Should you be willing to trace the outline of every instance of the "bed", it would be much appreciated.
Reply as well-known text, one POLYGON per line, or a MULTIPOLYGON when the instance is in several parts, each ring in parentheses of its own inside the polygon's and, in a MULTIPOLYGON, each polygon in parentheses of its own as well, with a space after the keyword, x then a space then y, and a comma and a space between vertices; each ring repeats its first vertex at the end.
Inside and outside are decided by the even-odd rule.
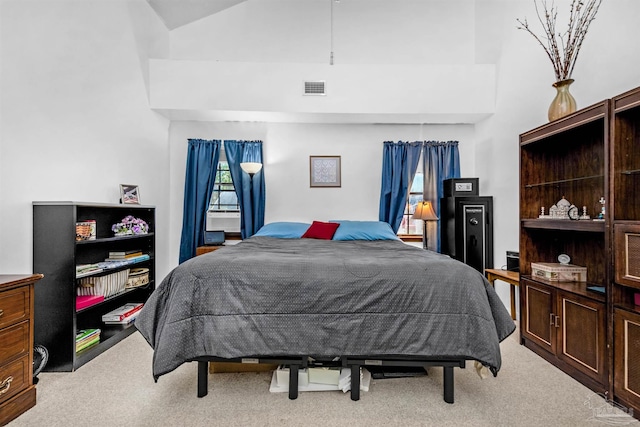
POLYGON ((251 238, 184 262, 169 273, 148 300, 134 324, 154 350, 152 370, 155 381, 187 362, 198 361, 198 397, 207 395, 207 362, 216 360, 284 363, 291 366, 289 398, 297 397, 296 371, 311 361, 332 361, 352 370, 351 399, 359 400, 358 372, 365 365, 443 366, 444 376, 444 400, 453 403, 453 367, 465 368, 465 361, 478 361, 496 376, 501 366, 500 342, 514 331, 515 324, 493 288, 478 271, 447 256, 406 244, 399 240, 386 223, 374 221, 337 221, 333 227, 324 223, 311 234, 316 223, 269 223, 251 238))

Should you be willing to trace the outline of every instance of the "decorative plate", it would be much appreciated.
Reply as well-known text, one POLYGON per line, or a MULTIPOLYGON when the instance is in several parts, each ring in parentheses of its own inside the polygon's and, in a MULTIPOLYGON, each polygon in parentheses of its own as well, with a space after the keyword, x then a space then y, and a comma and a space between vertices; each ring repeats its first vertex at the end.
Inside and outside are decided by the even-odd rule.
POLYGON ((562 264, 569 264, 571 260, 569 256, 566 254, 560 254, 557 259, 562 264))

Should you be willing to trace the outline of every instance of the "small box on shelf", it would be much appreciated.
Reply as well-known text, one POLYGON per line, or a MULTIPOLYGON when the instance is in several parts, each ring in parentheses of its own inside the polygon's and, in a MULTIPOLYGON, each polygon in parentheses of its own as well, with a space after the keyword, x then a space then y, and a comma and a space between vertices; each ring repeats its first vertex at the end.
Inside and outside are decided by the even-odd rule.
POLYGON ((128 289, 134 288, 147 285, 149 282, 149 268, 135 268, 130 270, 125 288, 128 289))
POLYGON ((81 221, 77 222, 75 227, 76 231, 76 241, 91 240, 96 240, 96 220, 87 220, 85 221, 81 221))
POLYGON ((587 268, 571 264, 553 263, 531 263, 532 276, 550 281, 563 282, 569 282, 573 281, 582 282, 587 282, 587 268))

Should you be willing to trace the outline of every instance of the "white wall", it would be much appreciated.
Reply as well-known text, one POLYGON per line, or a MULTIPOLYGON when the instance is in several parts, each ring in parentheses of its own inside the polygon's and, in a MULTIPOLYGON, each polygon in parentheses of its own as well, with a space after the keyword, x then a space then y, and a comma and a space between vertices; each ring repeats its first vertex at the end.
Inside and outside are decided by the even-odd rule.
POLYGON ((223 11, 172 31, 171 42, 171 59, 193 59, 236 62, 328 63, 333 46, 335 64, 470 64, 474 62, 475 0, 350 0, 336 3, 328 0, 249 0, 223 11), (333 27, 331 22, 333 5, 333 27))
MULTIPOLYGON (((63 200, 118 203, 120 183, 139 184, 142 204, 157 205, 157 228, 168 229, 168 120, 149 109, 144 72, 146 57, 166 54, 168 50, 168 32, 145 1, 108 1, 82 0, 68 1, 2 0, 0 34, 2 41, 0 56, 2 60, 1 78, 0 201, 0 273, 24 273, 32 271, 32 200, 63 200)), ((168 263, 168 234, 159 231, 157 261, 161 278, 168 263)))
POLYGON ((171 206, 171 261, 178 259, 187 146, 188 138, 262 140, 266 189, 265 222, 282 221, 304 221, 342 219, 378 220, 382 160, 382 141, 445 140, 458 140, 461 157, 461 169, 464 174, 472 175, 475 161, 473 125, 377 125, 347 124, 298 124, 249 122, 239 123, 220 123, 185 121, 179 122, 173 121, 170 132, 171 156, 171 192, 173 196, 171 206), (341 155, 342 186, 338 188, 311 188, 309 181, 309 159, 311 155, 341 155))

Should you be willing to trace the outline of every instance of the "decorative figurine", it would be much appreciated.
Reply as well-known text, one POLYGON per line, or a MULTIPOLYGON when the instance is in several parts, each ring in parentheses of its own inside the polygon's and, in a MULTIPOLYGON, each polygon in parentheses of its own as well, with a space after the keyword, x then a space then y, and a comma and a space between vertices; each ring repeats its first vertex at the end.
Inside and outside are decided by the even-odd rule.
MULTIPOLYGON (((541 210, 541 215, 539 215, 539 219, 569 219, 569 210, 573 205, 562 196, 561 200, 560 200, 555 204, 550 207, 546 216, 544 212, 544 206, 541 210)), ((578 219, 576 214, 574 219, 578 219)))
POLYGON ((587 213, 587 208, 588 207, 584 206, 582 208, 583 211, 581 217, 580 215, 580 220, 586 220, 590 219, 590 217, 587 213))
POLYGON ((539 218, 545 218, 545 207, 541 207, 541 215, 540 213, 539 218))
POLYGON ((606 211, 605 210, 605 201, 604 197, 602 197, 599 199, 599 203, 602 205, 600 214, 599 212, 597 216, 597 218, 593 220, 595 221, 604 221, 605 219, 605 215, 606 211))

